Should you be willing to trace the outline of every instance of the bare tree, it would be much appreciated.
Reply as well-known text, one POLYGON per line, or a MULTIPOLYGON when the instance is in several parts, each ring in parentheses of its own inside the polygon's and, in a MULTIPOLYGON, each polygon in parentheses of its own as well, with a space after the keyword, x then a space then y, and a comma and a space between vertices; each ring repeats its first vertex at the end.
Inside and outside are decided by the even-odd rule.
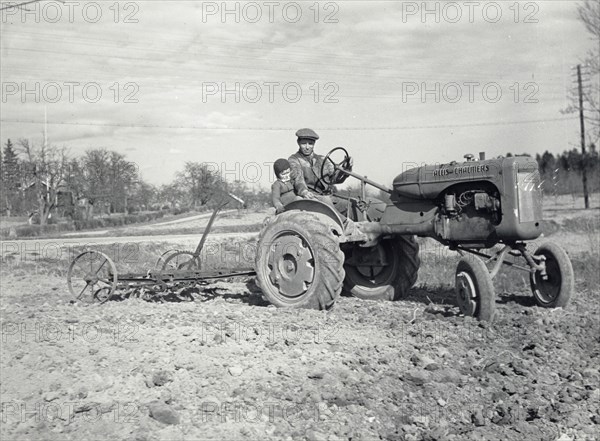
POLYGON ((178 189, 188 197, 189 205, 198 208, 198 205, 205 205, 215 197, 224 186, 224 185, 218 173, 214 171, 207 165, 203 163, 190 162, 186 162, 183 170, 177 174, 176 183, 178 189))
MULTIPOLYGON (((584 83, 583 92, 584 109, 586 124, 591 130, 587 130, 590 145, 597 142, 600 137, 600 2, 597 0, 586 0, 577 7, 579 18, 582 22, 589 33, 594 43, 594 48, 587 53, 581 63, 583 67, 583 76, 590 81, 584 83)), ((563 113, 570 113, 578 111, 579 107, 578 100, 578 95, 575 87, 570 93, 569 97, 572 103, 563 113)))
POLYGON ((131 187, 132 190, 130 198, 129 207, 139 211, 143 210, 145 211, 151 209, 153 205, 157 200, 158 194, 158 189, 153 185, 147 183, 141 180, 131 187))
POLYGON ((113 196, 111 203, 112 212, 119 211, 128 212, 128 199, 133 196, 139 183, 139 179, 136 165, 133 162, 127 161, 123 155, 117 152, 111 151, 109 161, 110 192, 113 196))
POLYGON ((84 192, 85 196, 93 199, 104 196, 107 192, 110 184, 109 167, 109 161, 110 153, 104 149, 92 149, 86 151, 82 160, 83 164, 83 173, 86 179, 87 185, 84 192))
POLYGON ((49 146, 44 143, 38 147, 34 146, 28 139, 21 138, 18 142, 21 152, 25 156, 24 163, 24 178, 28 184, 26 190, 31 191, 35 194, 41 226, 46 224, 52 210, 55 206, 57 202, 58 187, 62 183, 67 171, 69 162, 66 148, 60 148, 51 145, 49 146))
POLYGON ((580 20, 583 22, 587 30, 598 38, 600 38, 600 3, 596 0, 585 0, 584 3, 578 6, 578 12, 580 20))
POLYGON ((135 164, 126 160, 122 154, 104 149, 92 149, 87 151, 81 161, 81 174, 84 179, 80 191, 81 196, 87 198, 95 203, 99 201, 110 204, 110 212, 122 212, 127 211, 129 198, 135 197, 136 191, 140 190, 141 181, 135 164))

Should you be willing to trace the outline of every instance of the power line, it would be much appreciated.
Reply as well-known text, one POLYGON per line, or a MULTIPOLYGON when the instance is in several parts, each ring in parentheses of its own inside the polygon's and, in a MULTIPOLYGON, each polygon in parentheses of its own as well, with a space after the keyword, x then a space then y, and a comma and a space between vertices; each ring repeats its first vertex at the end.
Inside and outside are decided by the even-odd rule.
POLYGON ((5 10, 11 8, 20 8, 26 5, 38 2, 42 0, 29 0, 31 1, 26 1, 19 4, 13 5, 13 4, 6 6, 0 8, 0 11, 5 10))
POLYGON ((345 91, 350 90, 364 92, 369 96, 371 90, 387 95, 392 91, 402 91, 402 84, 411 84, 418 89, 409 96, 420 97, 427 87, 437 87, 441 90, 448 87, 462 91, 469 90, 469 85, 475 89, 480 89, 489 85, 509 90, 509 93, 527 95, 528 88, 537 86, 540 92, 564 95, 564 84, 551 82, 503 81, 487 81, 481 78, 472 77, 471 82, 449 81, 441 78, 433 79, 418 78, 380 77, 373 81, 344 77, 341 73, 325 77, 325 71, 320 75, 310 75, 292 71, 271 73, 267 76, 261 75, 259 71, 238 73, 219 70, 211 71, 200 68, 189 68, 173 73, 169 72, 167 67, 149 67, 145 74, 138 70, 133 72, 127 71, 128 67, 124 66, 111 72, 103 72, 79 69, 75 67, 71 70, 54 70, 50 73, 47 67, 5 67, 1 70, 5 82, 21 83, 26 81, 64 82, 69 81, 92 82, 104 81, 112 83, 136 82, 143 89, 180 88, 200 87, 204 84, 214 82, 231 87, 238 82, 242 87, 250 83, 263 83, 262 87, 269 87, 265 84, 270 81, 286 83, 297 82, 308 86, 319 83, 323 88, 325 84, 333 83, 345 91))
MULTIPOLYGON (((436 129, 489 126, 497 126, 531 124, 562 121, 574 121, 577 117, 570 117, 568 118, 559 118, 528 120, 514 121, 500 121, 460 124, 399 126, 377 127, 327 127, 318 129, 324 131, 385 131, 402 130, 425 129, 436 129)), ((296 127, 208 127, 191 125, 186 126, 141 124, 93 123, 62 121, 48 121, 47 124, 56 125, 88 126, 142 128, 179 129, 228 131, 226 130, 247 131, 283 131, 296 130, 296 127)), ((29 124, 44 124, 44 121, 8 119, 0 119, 0 122, 8 123, 29 124)))

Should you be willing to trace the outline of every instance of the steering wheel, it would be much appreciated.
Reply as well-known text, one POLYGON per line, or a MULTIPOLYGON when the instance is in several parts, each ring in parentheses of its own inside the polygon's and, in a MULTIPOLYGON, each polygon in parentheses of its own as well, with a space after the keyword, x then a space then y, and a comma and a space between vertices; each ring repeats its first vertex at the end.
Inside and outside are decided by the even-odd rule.
POLYGON ((336 147, 327 153, 329 154, 324 157, 320 172, 320 179, 326 184, 330 186, 335 184, 340 183, 340 178, 344 177, 345 173, 340 174, 335 172, 342 170, 343 171, 349 169, 348 165, 350 160, 350 157, 347 151, 344 147, 336 147), (338 150, 344 151, 344 159, 337 163, 331 159, 331 155, 338 150), (325 166, 328 160, 334 167, 334 173, 331 175, 325 175, 325 166))

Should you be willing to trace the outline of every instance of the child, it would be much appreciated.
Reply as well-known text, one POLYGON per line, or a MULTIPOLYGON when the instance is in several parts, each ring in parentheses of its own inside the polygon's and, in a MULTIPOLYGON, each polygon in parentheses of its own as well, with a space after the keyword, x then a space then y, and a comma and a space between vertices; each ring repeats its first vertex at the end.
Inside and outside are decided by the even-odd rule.
POLYGON ((305 197, 310 198, 311 194, 305 184, 301 183, 293 183, 290 178, 291 172, 289 163, 286 159, 280 158, 274 162, 274 170, 277 180, 273 183, 271 188, 272 202, 277 214, 278 214, 284 211, 284 206, 293 201, 301 199, 300 197, 305 197))

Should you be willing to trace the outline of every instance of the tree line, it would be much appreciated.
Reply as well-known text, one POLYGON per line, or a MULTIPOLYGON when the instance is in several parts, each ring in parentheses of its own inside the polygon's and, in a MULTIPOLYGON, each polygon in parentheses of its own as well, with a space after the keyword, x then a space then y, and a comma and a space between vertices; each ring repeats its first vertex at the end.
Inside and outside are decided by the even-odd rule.
POLYGON ((583 193, 582 174, 585 169, 588 181, 588 192, 593 193, 600 191, 600 161, 598 152, 594 144, 592 143, 584 156, 580 150, 576 149, 569 150, 555 156, 546 150, 543 154, 536 154, 535 158, 538 163, 543 184, 543 190, 545 194, 559 195, 564 194, 570 194, 574 196, 583 193))
MULTIPOLYGON (((125 213, 174 208, 200 210, 211 206, 227 197, 225 193, 231 193, 244 200, 246 206, 259 207, 269 206, 269 193, 264 190, 253 191, 244 181, 226 182, 215 169, 203 163, 187 162, 171 183, 160 186, 151 185, 143 180, 135 163, 128 161, 123 154, 105 149, 91 149, 78 157, 71 157, 66 149, 43 143, 35 145, 26 139, 19 139, 14 145, 9 138, 0 153, 0 180, 2 188, 0 200, 0 213, 10 216, 36 216, 42 226, 52 216, 88 219, 99 214, 125 213)), ((585 156, 575 148, 556 155, 546 151, 535 156, 539 166, 544 193, 553 195, 568 194, 574 195, 582 193, 582 171, 587 170, 589 192, 600 192, 600 159, 595 145, 591 144, 585 156)), ((360 192, 358 185, 349 187, 344 193, 349 196, 358 196, 360 192)), ((514 156, 508 152, 507 157, 514 156)), ((531 156, 524 154, 515 156, 531 156)))
POLYGON ((171 183, 160 186, 151 185, 142 179, 137 165, 118 152, 100 148, 88 150, 78 158, 70 156, 67 149, 44 143, 36 144, 27 139, 20 139, 14 144, 9 138, 0 152, 0 181, 2 189, 0 200, 0 213, 10 216, 34 216, 43 226, 53 214, 60 217, 89 219, 95 215, 178 208, 183 209, 200 209, 211 206, 224 198, 228 191, 244 200, 247 205, 267 204, 268 196, 265 192, 251 190, 243 181, 225 182, 217 171, 202 163, 188 162, 171 183))

